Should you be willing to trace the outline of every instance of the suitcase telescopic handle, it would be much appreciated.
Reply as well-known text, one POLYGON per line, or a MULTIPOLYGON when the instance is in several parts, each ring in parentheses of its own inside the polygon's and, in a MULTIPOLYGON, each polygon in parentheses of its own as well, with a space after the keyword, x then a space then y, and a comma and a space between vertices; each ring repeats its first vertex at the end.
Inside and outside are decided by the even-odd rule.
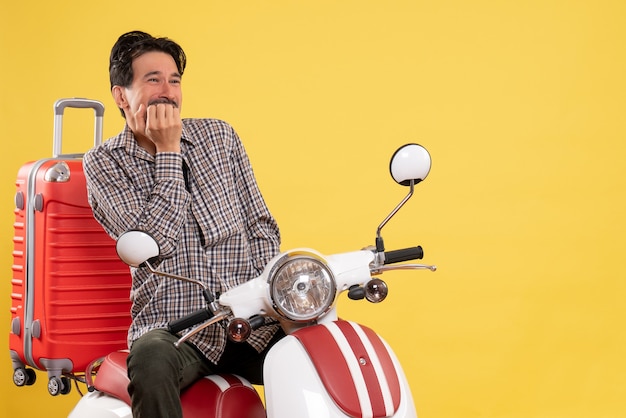
MULTIPOLYGON (((63 115, 66 108, 80 108, 93 109, 95 114, 94 135, 94 147, 102 143, 103 120, 104 110, 104 106, 102 102, 96 100, 81 98, 67 98, 57 100, 54 105, 54 111, 55 115, 54 124, 53 151, 53 157, 59 157, 62 153, 62 135, 63 115)), ((81 156, 82 154, 71 154, 71 156, 81 156)))

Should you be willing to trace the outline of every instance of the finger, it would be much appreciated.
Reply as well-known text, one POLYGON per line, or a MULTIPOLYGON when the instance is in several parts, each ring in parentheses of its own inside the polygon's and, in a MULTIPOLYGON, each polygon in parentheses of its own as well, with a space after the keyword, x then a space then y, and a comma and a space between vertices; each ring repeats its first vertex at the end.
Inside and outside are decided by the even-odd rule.
POLYGON ((158 103, 156 107, 156 114, 157 118, 161 121, 163 121, 167 119, 167 108, 168 106, 162 103, 158 103))
POLYGON ((139 132, 145 132, 146 126, 147 110, 143 104, 140 104, 137 111, 133 116, 134 121, 139 132))
POLYGON ((175 120, 179 121, 181 118, 180 113, 180 109, 178 106, 172 105, 172 116, 175 120))
POLYGON ((174 107, 174 105, 169 103, 159 103, 158 106, 158 117, 162 118, 166 120, 170 120, 172 118, 173 114, 172 110, 174 107))
POLYGON ((158 119, 158 104, 149 104, 147 110, 148 116, 148 120, 155 121, 158 119))
POLYGON ((175 114, 173 110, 174 106, 170 104, 162 103, 164 104, 159 104, 158 107, 157 115, 161 121, 168 125, 175 121, 174 120, 175 114))
POLYGON ((154 122, 153 122, 156 118, 156 113, 155 115, 156 110, 156 106, 152 105, 149 105, 146 110, 146 125, 147 127, 151 126, 154 122))

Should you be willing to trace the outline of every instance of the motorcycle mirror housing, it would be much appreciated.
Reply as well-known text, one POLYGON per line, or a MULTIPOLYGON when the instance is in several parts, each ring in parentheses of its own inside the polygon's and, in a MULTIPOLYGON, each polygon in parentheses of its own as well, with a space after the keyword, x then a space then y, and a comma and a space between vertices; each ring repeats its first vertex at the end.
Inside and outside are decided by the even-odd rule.
POLYGON ((160 251, 158 244, 152 236, 142 231, 132 230, 124 233, 117 239, 116 246, 116 250, 119 257, 123 262, 132 267, 138 267, 147 261, 159 255, 160 251))
POLYGON ((412 179, 415 185, 424 180, 429 173, 431 166, 431 156, 425 148, 418 144, 411 143, 401 146, 393 155, 390 162, 390 171, 393 178, 397 183, 405 186, 409 186, 412 179))
POLYGON ((431 166, 431 158, 429 153, 423 146, 414 143, 410 143, 399 147, 392 156, 390 163, 390 171, 393 178, 396 182, 404 186, 409 186, 410 190, 405 197, 381 223, 377 229, 376 238, 376 250, 378 255, 382 260, 384 249, 384 243, 381 234, 381 230, 387 223, 412 196, 414 191, 414 186, 424 180, 429 173, 431 166))

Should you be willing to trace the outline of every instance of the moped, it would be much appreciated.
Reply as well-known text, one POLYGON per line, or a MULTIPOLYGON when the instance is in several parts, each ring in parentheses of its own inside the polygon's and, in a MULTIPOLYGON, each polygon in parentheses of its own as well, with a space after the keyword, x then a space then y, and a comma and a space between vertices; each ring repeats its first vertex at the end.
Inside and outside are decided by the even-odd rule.
MULTIPOLYGON (((424 180, 430 171, 431 159, 427 149, 417 144, 408 144, 399 148, 391 157, 390 172, 395 182, 409 187, 409 192, 377 228, 375 245, 356 251, 327 255, 310 248, 298 248, 280 253, 268 263, 261 275, 216 297, 210 294, 202 283, 192 278, 182 277, 159 271, 150 264, 150 260, 159 255, 158 243, 143 231, 129 231, 119 237, 116 247, 119 257, 130 266, 147 268, 155 275, 196 283, 202 290, 207 306, 169 324, 170 331, 180 336, 177 346, 202 329, 216 323, 223 323, 232 341, 245 341, 253 329, 263 324, 266 317, 275 318, 287 334, 271 348, 263 365, 265 403, 249 382, 236 375, 211 375, 199 380, 181 393, 184 417, 258 418, 265 417, 274 418, 417 417, 416 411, 408 383, 399 361, 387 343, 371 329, 355 322, 337 318, 336 305, 340 294, 346 292, 349 299, 382 302, 388 294, 388 286, 378 276, 387 271, 402 269, 423 269, 435 271, 436 266, 402 263, 424 257, 420 246, 386 252, 381 230, 413 194, 415 185, 424 180)), ((85 374, 88 390, 68 416, 72 418, 132 417, 127 389, 126 360, 127 352, 120 351, 94 361, 85 374)))

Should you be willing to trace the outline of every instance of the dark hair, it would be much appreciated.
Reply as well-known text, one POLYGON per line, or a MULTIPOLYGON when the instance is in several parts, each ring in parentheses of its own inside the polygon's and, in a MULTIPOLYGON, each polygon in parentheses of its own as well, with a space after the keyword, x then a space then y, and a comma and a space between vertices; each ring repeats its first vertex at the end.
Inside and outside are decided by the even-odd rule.
MULTIPOLYGON (((166 53, 172 56, 177 67, 178 72, 182 76, 186 66, 186 56, 181 46, 175 42, 167 38, 156 38, 149 34, 141 31, 131 31, 120 36, 114 45, 111 51, 109 65, 110 84, 112 90, 115 85, 126 87, 131 85, 134 77, 132 67, 133 60, 138 57, 147 52, 157 51, 166 53)), ((123 117, 124 112, 120 109, 123 117)))

